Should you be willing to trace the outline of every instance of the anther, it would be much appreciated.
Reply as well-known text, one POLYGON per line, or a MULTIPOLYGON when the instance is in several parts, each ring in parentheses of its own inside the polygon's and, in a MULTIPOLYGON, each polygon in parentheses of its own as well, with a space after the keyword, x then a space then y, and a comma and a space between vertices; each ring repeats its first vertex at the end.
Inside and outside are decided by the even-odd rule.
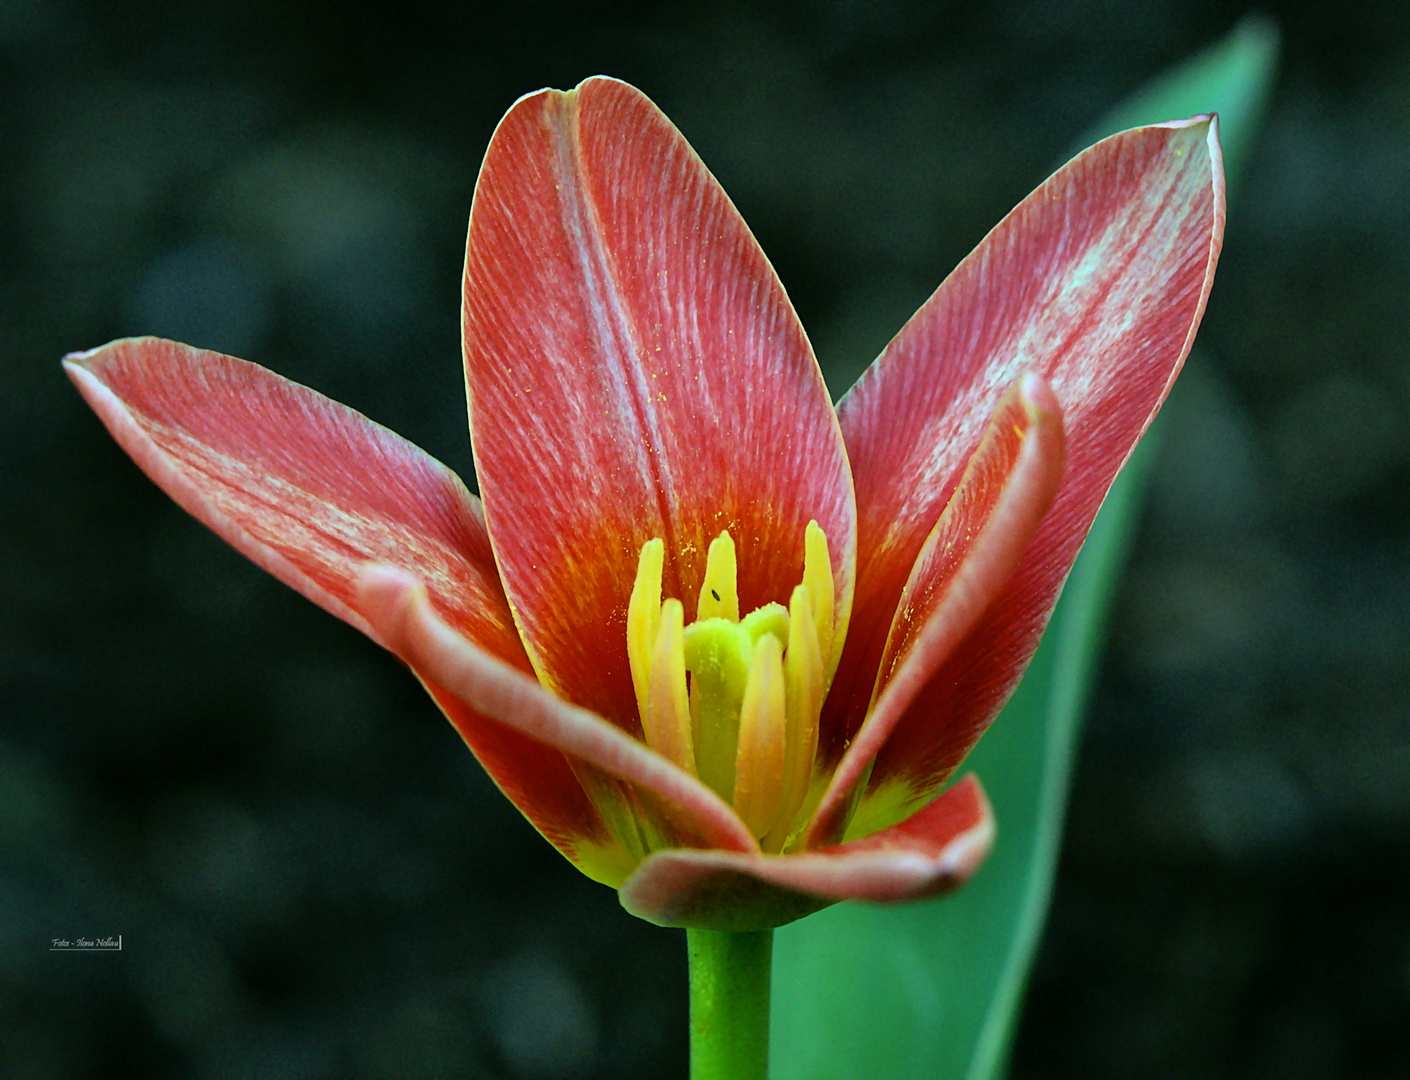
POLYGON ((790 601, 788 645, 784 660, 787 738, 780 784, 780 798, 776 821, 764 841, 764 850, 774 852, 781 850, 787 841, 793 822, 807 797, 818 743, 818 725, 823 696, 824 670, 812 612, 811 595, 806 585, 799 585, 793 591, 790 601))
POLYGON ((650 747, 693 775, 696 771, 691 718, 688 704, 686 672, 682 642, 683 608, 679 600, 669 599, 661 606, 659 630, 652 657, 647 709, 643 713, 646 740, 650 747))
POLYGON ((657 639, 662 606, 661 602, 664 544, 659 537, 646 542, 641 549, 636 577, 628 606, 627 621, 627 644, 629 664, 640 718, 647 717, 652 659, 657 639))
POLYGON ((723 618, 731 622, 739 622, 739 605, 737 589, 737 570, 735 544, 727 531, 723 531, 709 546, 704 577, 700 591, 696 617, 697 621, 715 617, 723 618))
POLYGON ((786 696, 781 643, 771 634, 765 634, 755 647, 740 712, 733 799, 734 809, 755 837, 762 837, 770 831, 779 813, 787 741, 785 700, 786 696))
POLYGON ((826 536, 815 520, 810 520, 805 531, 805 553, 803 583, 809 592, 816 632, 826 676, 830 678, 837 658, 834 654, 834 582, 826 536))

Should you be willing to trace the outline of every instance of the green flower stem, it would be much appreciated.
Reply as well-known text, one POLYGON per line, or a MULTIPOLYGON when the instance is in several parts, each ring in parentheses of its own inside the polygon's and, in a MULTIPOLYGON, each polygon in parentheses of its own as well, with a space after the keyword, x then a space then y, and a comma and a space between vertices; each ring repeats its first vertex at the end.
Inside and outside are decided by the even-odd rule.
POLYGON ((693 929, 687 931, 690 993, 690 1080, 768 1080, 770 994, 773 930, 740 933, 693 929))

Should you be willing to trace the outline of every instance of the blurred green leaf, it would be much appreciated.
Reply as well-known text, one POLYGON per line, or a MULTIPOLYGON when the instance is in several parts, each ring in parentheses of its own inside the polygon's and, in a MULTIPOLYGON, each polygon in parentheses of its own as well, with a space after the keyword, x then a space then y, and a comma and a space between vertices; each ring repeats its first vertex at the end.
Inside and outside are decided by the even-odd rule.
MULTIPOLYGON (((974 881, 954 897, 899 907, 836 906, 777 932, 775 943, 771 1057, 774 1080, 895 1080, 945 1077, 988 1080, 1003 1073, 1015 1017, 1050 898, 1076 740, 1112 596, 1139 513, 1156 441, 1148 435, 1112 489, 1071 574, 1046 636, 1014 698, 966 763, 985 781, 1000 827, 995 851, 974 881)), ((1246 19, 1222 42, 1143 87, 1091 131, 1082 146, 1123 128, 1211 111, 1219 112, 1226 171, 1232 183, 1246 162, 1276 69, 1277 32, 1265 19, 1246 19)))

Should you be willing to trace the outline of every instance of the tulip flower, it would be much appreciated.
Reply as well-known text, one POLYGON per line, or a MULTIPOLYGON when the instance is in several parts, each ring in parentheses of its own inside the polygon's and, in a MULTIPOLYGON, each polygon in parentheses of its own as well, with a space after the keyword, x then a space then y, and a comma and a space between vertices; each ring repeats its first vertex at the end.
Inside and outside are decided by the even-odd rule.
POLYGON ((443 464, 359 414, 251 363, 164 340, 126 339, 66 359, 68 375, 122 446, 177 502, 258 564, 398 655, 415 673, 502 791, 548 841, 587 875, 616 889, 627 910, 662 925, 735 931, 769 929, 841 899, 892 901, 935 894, 966 880, 987 853, 995 828, 978 780, 950 781, 1021 678, 1103 496, 1170 389, 1204 311, 1224 228, 1223 182, 1213 117, 1122 132, 1077 156, 1010 213, 939 287, 836 408, 782 285, 734 206, 677 130, 643 94, 619 81, 594 77, 568 93, 546 90, 519 99, 494 132, 475 190, 466 255, 461 329, 470 427, 480 500, 443 464))

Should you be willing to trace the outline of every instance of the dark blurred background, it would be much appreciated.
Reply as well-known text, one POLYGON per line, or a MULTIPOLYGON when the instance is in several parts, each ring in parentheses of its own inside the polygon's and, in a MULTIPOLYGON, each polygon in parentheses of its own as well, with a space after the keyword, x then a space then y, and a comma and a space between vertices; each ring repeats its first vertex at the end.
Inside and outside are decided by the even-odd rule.
MULTIPOLYGON (((246 356, 357 407, 470 476, 456 318, 465 225, 476 169, 496 120, 521 93, 606 71, 639 84, 674 118, 730 192, 780 271, 838 394, 955 264, 1098 117, 1154 73, 1228 33, 1247 9, 1231 3, 1036 0, 984 5, 902 2, 485 5, 409 0, 378 10, 337 2, 0 0, 0 505, 0 1072, 9 1077, 682 1077, 686 1013, 683 936, 637 921, 557 856, 500 797, 409 674, 355 633, 254 569, 183 515, 124 457, 59 372, 60 355, 130 333, 155 333, 246 356), (50 954, 50 938, 123 934, 121 954, 50 954)), ((1406 337, 1410 276, 1410 4, 1273 3, 1285 55, 1266 127, 1235 203, 1197 360, 1174 395, 1154 494, 1120 601, 1080 759, 1058 891, 1015 1048, 1015 1077, 1398 1077, 1410 1075, 1410 376, 1406 337)))

